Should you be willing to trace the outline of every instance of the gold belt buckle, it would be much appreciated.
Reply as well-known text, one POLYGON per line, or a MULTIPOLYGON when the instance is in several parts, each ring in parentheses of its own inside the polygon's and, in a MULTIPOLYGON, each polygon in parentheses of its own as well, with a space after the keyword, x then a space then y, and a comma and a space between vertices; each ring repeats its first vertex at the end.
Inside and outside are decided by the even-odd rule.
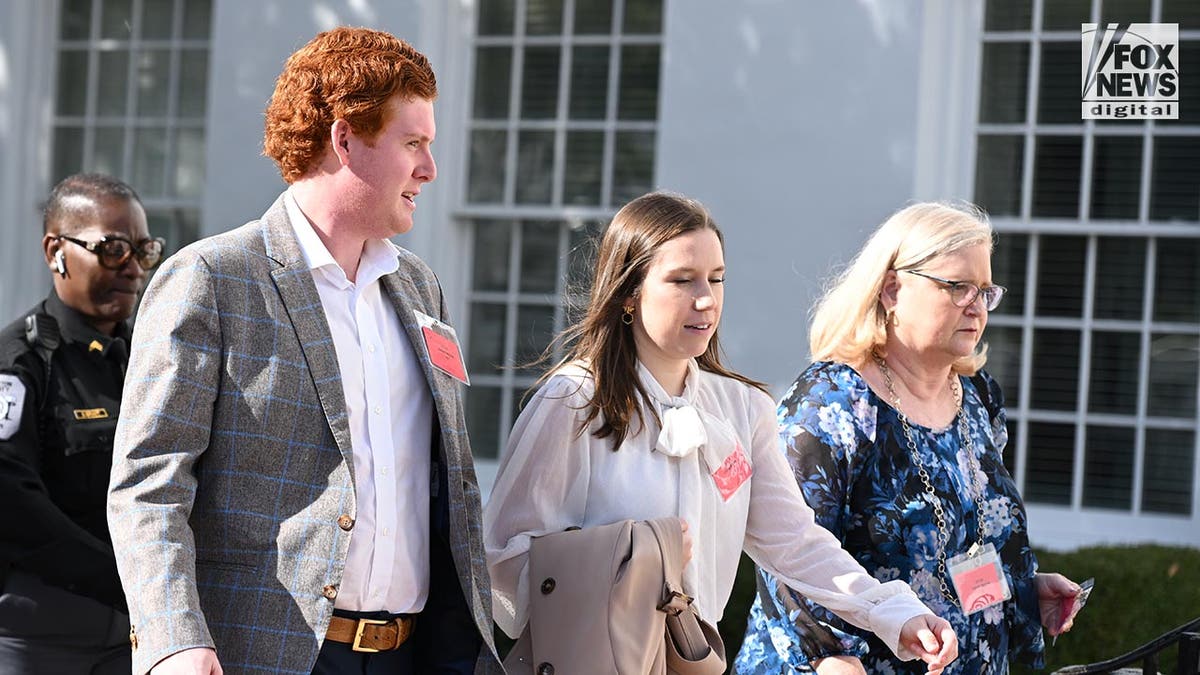
POLYGON ((383 650, 361 646, 364 630, 367 625, 387 625, 391 620, 376 620, 363 618, 357 620, 358 622, 352 647, 352 651, 367 653, 376 653, 383 650))

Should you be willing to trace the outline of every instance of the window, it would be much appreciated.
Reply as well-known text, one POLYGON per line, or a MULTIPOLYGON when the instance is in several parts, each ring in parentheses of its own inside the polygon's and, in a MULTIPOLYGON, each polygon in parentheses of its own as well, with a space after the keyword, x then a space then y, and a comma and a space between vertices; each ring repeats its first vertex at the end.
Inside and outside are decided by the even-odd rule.
POLYGON ((198 238, 204 178, 205 119, 207 98, 211 0, 61 0, 57 48, 57 71, 51 175, 52 184, 80 170, 112 174, 132 184, 144 201, 152 234, 166 237, 169 249, 176 249, 198 238))
POLYGON ((467 333, 472 385, 467 396, 467 417, 476 455, 495 458, 505 442, 523 395, 543 369, 522 366, 540 355, 555 333, 570 323, 565 301, 585 290, 590 258, 589 240, 621 205, 653 188, 663 6, 661 0, 491 0, 479 3, 474 48, 474 88, 469 131, 466 184, 459 212, 472 233, 473 265, 467 333))
POLYGON ((1141 514, 1192 515, 1200 411, 1196 403, 1200 377, 1200 105, 1200 86, 1182 85, 1179 121, 1084 121, 1080 119, 1080 24, 1086 22, 1179 22, 1181 70, 1200 68, 1200 9, 1186 0, 988 0, 985 9, 976 141, 975 200, 990 212, 999 235, 992 276, 1012 291, 989 320, 990 368, 1003 385, 1011 416, 1010 457, 1028 502, 1141 514))

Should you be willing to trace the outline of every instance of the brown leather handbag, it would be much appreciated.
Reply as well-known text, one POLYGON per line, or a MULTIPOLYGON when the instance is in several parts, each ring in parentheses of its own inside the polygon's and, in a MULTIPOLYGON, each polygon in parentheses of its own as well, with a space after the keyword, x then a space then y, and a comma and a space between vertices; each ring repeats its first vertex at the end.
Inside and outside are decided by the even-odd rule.
POLYGON ((718 675, 725 670, 725 648, 715 627, 700 618, 681 587, 682 537, 678 519, 669 517, 646 521, 623 521, 609 525, 542 536, 532 540, 529 556, 529 623, 505 661, 506 673, 526 675, 591 673, 641 675, 718 675))

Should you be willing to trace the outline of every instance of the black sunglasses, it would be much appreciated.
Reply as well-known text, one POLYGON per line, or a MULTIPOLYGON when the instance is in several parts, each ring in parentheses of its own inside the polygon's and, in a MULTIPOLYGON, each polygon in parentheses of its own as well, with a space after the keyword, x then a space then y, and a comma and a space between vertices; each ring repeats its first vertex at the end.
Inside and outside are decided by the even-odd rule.
POLYGON ((136 257, 138 265, 144 270, 150 270, 160 262, 166 242, 162 237, 143 239, 135 244, 129 239, 114 235, 105 235, 96 241, 86 241, 64 235, 56 235, 56 239, 66 240, 78 245, 95 254, 98 258, 101 266, 111 270, 120 270, 125 266, 131 257, 136 257))

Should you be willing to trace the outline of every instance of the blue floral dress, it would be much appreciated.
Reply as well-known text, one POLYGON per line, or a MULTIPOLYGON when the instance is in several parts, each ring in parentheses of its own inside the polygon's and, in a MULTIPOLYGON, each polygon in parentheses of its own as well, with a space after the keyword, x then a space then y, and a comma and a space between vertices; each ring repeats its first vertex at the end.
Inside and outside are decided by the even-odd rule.
MULTIPOLYGON (((959 658, 944 672, 959 674, 1006 673, 1010 657, 1038 669, 1043 666, 1044 647, 1035 582, 1037 562, 1027 540, 1026 513, 1014 481, 1003 465, 1001 452, 1007 441, 1006 417, 998 384, 983 371, 971 378, 960 377, 964 409, 980 466, 986 477, 983 518, 985 539, 996 547, 1013 593, 1011 600, 968 616, 942 595, 938 575, 937 530, 926 489, 913 463, 896 410, 874 393, 858 372, 843 363, 817 362, 797 379, 778 408, 779 430, 789 462, 818 522, 835 534, 860 564, 880 581, 904 579, 933 611, 951 623, 959 639, 959 658)), ((758 598, 751 610, 745 639, 734 665, 737 673, 779 673, 812 672, 808 661, 831 655, 858 655, 868 673, 925 673, 922 661, 901 662, 871 633, 846 623, 822 607, 803 598, 760 570, 758 574, 758 598)), ((967 550, 977 537, 978 510, 957 422, 940 431, 911 423, 918 452, 944 509, 949 536, 947 559, 967 550)))

